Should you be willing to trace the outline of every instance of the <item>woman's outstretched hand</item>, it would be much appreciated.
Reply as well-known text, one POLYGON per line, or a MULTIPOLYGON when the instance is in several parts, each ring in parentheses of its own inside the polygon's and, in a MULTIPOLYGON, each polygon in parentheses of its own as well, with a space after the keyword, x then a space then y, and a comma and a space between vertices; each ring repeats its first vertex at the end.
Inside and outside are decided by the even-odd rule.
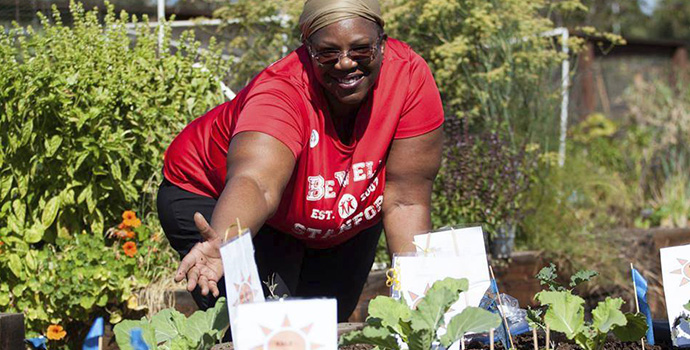
POLYGON ((223 267, 220 252, 220 248, 223 238, 214 231, 203 216, 197 212, 194 216, 194 220, 197 228, 202 236, 203 240, 195 245, 182 261, 173 279, 177 282, 182 281, 186 276, 187 282, 187 288, 191 293, 198 284, 201 289, 201 294, 204 296, 211 292, 215 298, 219 296, 218 282, 223 275, 223 267))

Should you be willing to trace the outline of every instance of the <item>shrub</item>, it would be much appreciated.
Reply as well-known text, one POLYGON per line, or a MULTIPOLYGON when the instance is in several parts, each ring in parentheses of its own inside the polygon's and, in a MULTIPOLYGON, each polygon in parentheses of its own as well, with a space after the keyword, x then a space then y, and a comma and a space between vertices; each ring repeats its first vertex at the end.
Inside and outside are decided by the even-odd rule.
POLYGON ((52 22, 42 15, 41 30, 14 28, 0 33, 0 191, 0 235, 11 250, 25 254, 29 245, 44 240, 53 243, 58 233, 66 236, 86 230, 99 234, 103 232, 105 218, 118 216, 130 203, 140 203, 140 212, 147 208, 143 195, 153 193, 161 177, 163 151, 174 136, 192 119, 224 100, 214 75, 225 69, 215 53, 198 55, 199 44, 187 34, 181 40, 182 44, 174 55, 166 43, 157 54, 157 35, 144 23, 138 27, 136 42, 127 35, 129 18, 124 12, 117 19, 110 5, 101 25, 96 11, 85 13, 81 6, 72 4, 73 27, 64 26, 56 9, 52 22), (208 70, 193 68, 198 59, 208 70))
POLYGON ((142 311, 135 298, 143 288, 170 278, 176 258, 159 232, 155 233, 156 220, 134 229, 138 221, 132 220, 105 237, 105 228, 134 203, 136 211, 145 218, 152 205, 150 199, 161 179, 163 152, 174 136, 190 121, 224 100, 217 80, 227 69, 212 41, 208 51, 200 52, 200 45, 191 34, 183 34, 175 51, 169 45, 169 36, 158 48, 157 33, 149 28, 146 17, 142 23, 123 12, 117 17, 111 4, 101 19, 97 11, 85 12, 81 5, 72 3, 70 27, 65 26, 56 8, 51 19, 41 15, 41 29, 13 27, 0 31, 0 309, 25 313, 29 335, 45 334, 50 324, 54 345, 77 348, 94 314, 110 313, 110 322, 118 322, 122 312, 142 311), (135 29, 128 29, 127 23, 135 23, 135 29))

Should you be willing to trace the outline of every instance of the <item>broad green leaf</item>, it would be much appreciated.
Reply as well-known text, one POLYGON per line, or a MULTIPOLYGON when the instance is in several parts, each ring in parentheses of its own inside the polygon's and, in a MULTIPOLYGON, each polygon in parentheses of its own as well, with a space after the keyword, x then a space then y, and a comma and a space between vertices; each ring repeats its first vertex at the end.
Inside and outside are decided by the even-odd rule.
POLYGON ((0 306, 6 306, 9 304, 10 300, 10 296, 8 292, 4 291, 0 291, 0 306))
POLYGON ((29 251, 28 251, 25 258, 26 264, 26 265, 31 271, 35 271, 38 265, 37 256, 38 255, 36 250, 31 250, 29 251))
POLYGON ((624 326, 626 323, 626 316, 620 311, 623 301, 621 298, 613 298, 607 297, 605 301, 599 302, 597 307, 592 312, 593 319, 592 326, 596 328, 600 332, 607 333, 615 326, 624 326))
POLYGON ((77 204, 81 204, 82 203, 88 198, 92 196, 92 185, 90 184, 83 189, 77 198, 77 204))
POLYGON ((29 189, 29 177, 30 176, 26 175, 24 176, 20 176, 18 180, 18 188, 20 193, 20 197, 22 198, 26 197, 26 195, 29 189))
POLYGON ((155 330, 156 342, 160 343, 169 341, 180 335, 180 332, 173 321, 174 317, 173 313, 174 314, 179 314, 178 310, 170 309, 164 309, 159 312, 152 317, 151 321, 151 325, 155 330))
POLYGON ((12 204, 15 217, 19 226, 23 227, 25 226, 26 210, 26 206, 22 201, 18 200, 14 200, 12 204))
POLYGON ((683 306, 687 311, 690 311, 690 300, 688 303, 683 306))
POLYGON ((79 302, 82 307, 87 310, 90 310, 96 301, 96 297, 89 295, 82 295, 79 302))
POLYGON ((408 339, 409 350, 429 350, 433 341, 434 341, 435 330, 424 329, 420 330, 414 330, 408 339))
POLYGON ((60 205, 60 196, 55 196, 48 201, 43 210, 41 221, 44 227, 49 227, 55 220, 57 216, 60 205))
POLYGON ((8 265, 13 274, 17 277, 22 278, 23 276, 23 265, 19 256, 15 254, 11 254, 10 256, 9 254, 9 260, 8 265))
POLYGON ((638 341, 645 336, 648 328, 646 318, 643 314, 639 313, 635 314, 629 313, 625 313, 626 323, 624 326, 613 326, 613 332, 621 341, 628 342, 638 341))
POLYGON ((428 330, 435 332, 443 320, 444 315, 452 304, 459 298, 459 292, 444 288, 434 290, 430 289, 417 306, 416 310, 412 310, 410 317, 411 324, 413 331, 428 330))
POLYGON ((111 161, 111 173, 114 179, 118 181, 121 181, 122 179, 122 172, 120 166, 118 162, 113 161, 112 163, 111 161))
POLYGON ((543 320, 552 330, 565 333, 568 339, 572 339, 581 330, 584 325, 584 300, 578 296, 574 295, 569 291, 543 291, 538 293, 535 297, 542 305, 549 305, 543 320))
POLYGON ((369 303, 369 318, 379 318, 383 327, 389 327, 397 333, 400 334, 405 334, 400 322, 409 322, 411 311, 409 307, 397 300, 383 296, 378 296, 369 303))
POLYGON ((11 189, 13 181, 13 177, 9 174, 7 174, 0 178, 0 201, 4 200, 4 199, 9 193, 11 189))
POLYGON ((339 345, 343 346, 355 344, 369 344, 377 346, 383 349, 391 349, 398 350, 399 348, 397 340, 387 329, 378 327, 366 326, 365 328, 359 331, 354 331, 341 336, 339 345))
POLYGON ((221 331, 229 327, 229 316, 226 305, 225 298, 222 298, 218 300, 213 308, 209 309, 204 312, 198 311, 193 314, 187 319, 186 326, 180 330, 181 334, 191 339, 201 339, 202 335, 212 330, 221 331))
POLYGON ((45 145, 46 151, 45 156, 48 157, 52 157, 60 146, 63 140, 61 136, 59 135, 54 135, 54 136, 50 138, 51 139, 45 141, 45 145))
POLYGON ((146 342, 150 349, 154 349, 156 347, 151 347, 152 344, 157 344, 155 336, 155 331, 146 318, 142 318, 141 320, 124 320, 114 326, 113 331, 115 335, 118 347, 122 350, 132 350, 130 333, 133 328, 140 328, 145 342, 146 342))
POLYGON ((599 274, 595 271, 591 270, 582 270, 578 271, 573 275, 571 277, 569 286, 572 288, 584 282, 590 281, 590 280, 598 275, 599 274))
POLYGON ((444 346, 449 347, 453 343, 459 340, 468 332, 485 332, 497 327, 501 324, 501 319, 498 315, 477 307, 467 307, 459 314, 453 317, 448 324, 446 333, 441 338, 441 342, 444 346))

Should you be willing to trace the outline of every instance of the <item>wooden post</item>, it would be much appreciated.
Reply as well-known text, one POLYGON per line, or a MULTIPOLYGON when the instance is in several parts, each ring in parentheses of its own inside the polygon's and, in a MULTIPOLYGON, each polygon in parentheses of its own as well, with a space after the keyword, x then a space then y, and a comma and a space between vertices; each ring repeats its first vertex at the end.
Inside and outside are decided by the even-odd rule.
POLYGON ((491 328, 489 333, 490 349, 490 350, 494 350, 494 328, 491 328))
POLYGON ((670 82, 673 86, 679 82, 685 82, 688 78, 688 52, 686 47, 678 47, 675 51, 672 58, 672 72, 670 78, 670 82))
POLYGON ((536 327, 532 329, 533 341, 533 346, 534 350, 538 350, 538 336, 536 327))
POLYGON ((4 314, 0 313, 0 350, 22 350, 26 349, 24 342, 25 337, 24 320, 23 314, 4 314))
POLYGON ((547 324, 546 327, 546 333, 545 337, 546 345, 546 350, 549 350, 550 346, 550 328, 547 324))

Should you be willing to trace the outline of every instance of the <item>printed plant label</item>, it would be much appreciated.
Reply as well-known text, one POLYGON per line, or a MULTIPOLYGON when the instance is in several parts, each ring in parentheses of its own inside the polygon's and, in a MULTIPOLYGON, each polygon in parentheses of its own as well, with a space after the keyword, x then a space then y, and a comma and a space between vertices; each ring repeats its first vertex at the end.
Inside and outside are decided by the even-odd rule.
POLYGON ((337 305, 335 299, 306 299, 304 300, 281 300, 239 305, 237 314, 238 320, 236 326, 239 330, 233 333, 236 350, 337 350, 337 305))
POLYGON ((454 256, 458 258, 454 264, 450 258, 445 267, 439 266, 442 271, 447 271, 446 275, 439 278, 460 276, 468 279, 470 287, 468 292, 461 296, 461 300, 465 298, 468 306, 479 306, 482 298, 490 285, 489 269, 482 228, 478 226, 458 229, 448 229, 414 236, 414 242, 417 247, 418 253, 430 257, 454 256))
POLYGON ((660 249, 663 284, 669 324, 674 345, 680 347, 690 347, 690 312, 683 307, 690 301, 690 245, 685 245, 660 249))
POLYGON ((254 257, 254 251, 251 235, 247 229, 245 233, 226 243, 221 247, 220 251, 223 264, 228 309, 230 320, 232 335, 234 340, 236 333, 237 307, 242 304, 265 301, 257 268, 254 257))

